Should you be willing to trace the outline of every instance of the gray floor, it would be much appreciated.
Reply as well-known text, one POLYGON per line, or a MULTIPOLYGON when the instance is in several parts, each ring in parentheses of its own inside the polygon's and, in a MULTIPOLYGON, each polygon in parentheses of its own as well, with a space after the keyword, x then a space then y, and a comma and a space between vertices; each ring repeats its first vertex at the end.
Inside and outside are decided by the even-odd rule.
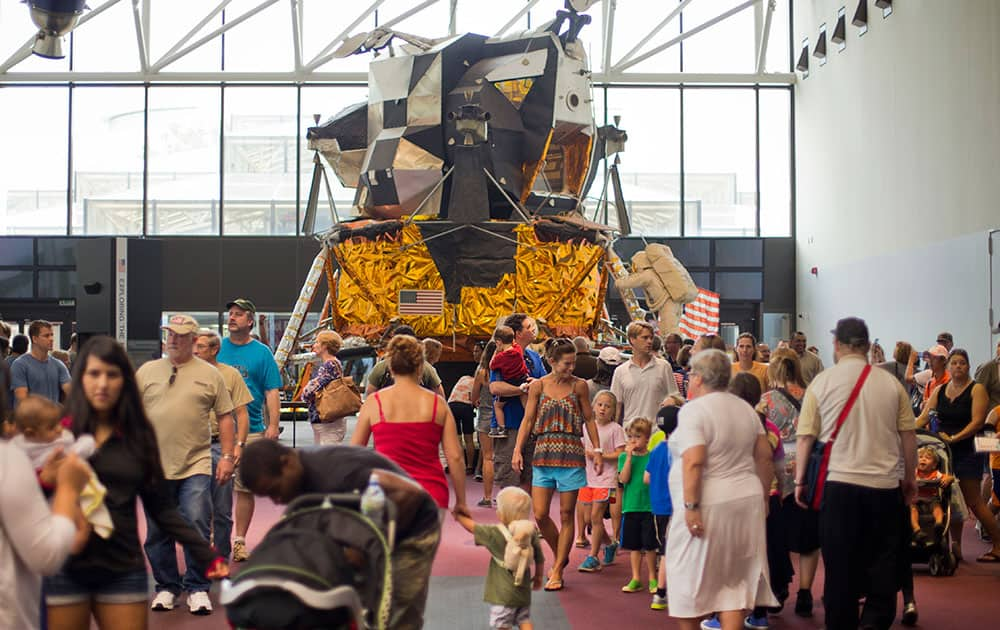
MULTIPOLYGON (((489 607, 482 600, 485 577, 445 576, 431 578, 431 591, 434 595, 428 599, 425 621, 425 628, 459 628, 471 630, 489 630, 489 607)), ((562 607, 557 594, 540 591, 532 592, 531 620, 536 628, 548 630, 567 630, 571 628, 562 607)))

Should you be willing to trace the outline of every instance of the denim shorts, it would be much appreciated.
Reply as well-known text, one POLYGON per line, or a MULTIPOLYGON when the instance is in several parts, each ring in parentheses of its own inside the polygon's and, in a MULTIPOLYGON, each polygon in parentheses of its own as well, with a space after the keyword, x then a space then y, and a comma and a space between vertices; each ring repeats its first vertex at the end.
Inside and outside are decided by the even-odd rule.
POLYGON ((532 486, 547 488, 554 488, 560 492, 576 491, 587 485, 585 468, 579 467, 533 466, 532 471, 532 486))
POLYGON ((47 604, 53 606, 77 604, 92 601, 109 604, 128 604, 148 601, 150 590, 149 576, 145 569, 114 573, 103 571, 90 571, 86 573, 69 573, 63 570, 52 576, 44 578, 44 590, 47 604))

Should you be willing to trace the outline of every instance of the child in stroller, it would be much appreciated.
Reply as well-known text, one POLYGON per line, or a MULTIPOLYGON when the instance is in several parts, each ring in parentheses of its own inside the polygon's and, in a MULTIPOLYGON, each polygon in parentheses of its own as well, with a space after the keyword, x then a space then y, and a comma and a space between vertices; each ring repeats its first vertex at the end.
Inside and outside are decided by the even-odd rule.
POLYGON ((910 550, 910 561, 916 564, 926 563, 932 576, 952 576, 957 566, 957 559, 952 551, 949 529, 952 513, 952 500, 954 481, 951 454, 948 445, 935 434, 917 430, 918 458, 917 476, 918 494, 915 502, 911 507, 911 524, 913 528, 910 550))
POLYGON ((940 538, 944 530, 944 509, 942 505, 942 489, 950 486, 954 480, 953 475, 943 473, 940 469, 940 459, 932 446, 925 446, 918 449, 918 462, 916 474, 918 489, 917 497, 911 508, 911 524, 913 528, 913 537, 914 543, 926 546, 933 546, 936 538, 940 538), (930 513, 933 518, 933 539, 921 528, 920 517, 922 513, 930 513))

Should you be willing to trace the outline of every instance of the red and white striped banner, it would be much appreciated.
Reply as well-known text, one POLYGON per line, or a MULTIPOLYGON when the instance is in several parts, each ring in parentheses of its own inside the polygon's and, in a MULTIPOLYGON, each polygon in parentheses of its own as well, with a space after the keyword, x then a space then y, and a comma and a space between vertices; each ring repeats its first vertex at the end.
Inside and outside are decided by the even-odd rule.
POLYGON ((681 333, 692 340, 707 334, 718 334, 720 321, 719 308, 719 301, 720 295, 699 287, 697 297, 694 302, 685 305, 684 312, 679 325, 681 333))

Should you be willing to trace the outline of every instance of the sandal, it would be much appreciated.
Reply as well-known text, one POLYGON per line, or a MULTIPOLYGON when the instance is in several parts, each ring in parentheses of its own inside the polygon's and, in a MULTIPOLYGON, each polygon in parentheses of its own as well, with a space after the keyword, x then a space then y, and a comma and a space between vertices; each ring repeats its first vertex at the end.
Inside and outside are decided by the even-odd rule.
POLYGON ((979 563, 1000 563, 1000 555, 990 550, 975 560, 979 563))
POLYGON ((547 581, 544 587, 544 591, 558 591, 563 590, 564 586, 561 578, 554 578, 550 576, 547 581))
POLYGON ((577 540, 575 543, 575 547, 578 548, 587 548, 591 546, 589 542, 585 540, 577 540))

